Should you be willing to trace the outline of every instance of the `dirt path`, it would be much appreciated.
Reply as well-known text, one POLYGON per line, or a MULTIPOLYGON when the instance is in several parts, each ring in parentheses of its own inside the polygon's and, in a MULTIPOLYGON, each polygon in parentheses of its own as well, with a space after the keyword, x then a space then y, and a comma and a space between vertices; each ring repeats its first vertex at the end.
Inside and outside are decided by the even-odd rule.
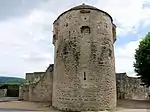
POLYGON ((37 111, 44 111, 53 110, 53 108, 47 106, 50 104, 46 103, 36 103, 32 102, 20 101, 12 101, 10 102, 0 102, 0 110, 3 109, 9 109, 14 110, 14 109, 18 110, 16 109, 20 110, 24 110, 37 111))
MULTIPOLYGON (((12 110, 16 111, 14 110, 18 111, 16 110, 21 111, 31 111, 46 112, 44 111, 53 112, 61 112, 56 110, 54 110, 51 106, 50 108, 48 103, 37 103, 33 102, 21 101, 12 101, 10 102, 0 102, 0 111, 4 110, 7 111, 12 110)), ((118 106, 115 112, 150 112, 150 101, 146 101, 130 100, 118 100, 118 106)), ((107 112, 108 111, 104 111, 102 112, 107 112)), ((99 111, 101 112, 103 111, 99 111)))
POLYGON ((150 111, 150 101, 142 100, 118 100, 118 107, 126 108, 131 109, 149 109, 150 111))

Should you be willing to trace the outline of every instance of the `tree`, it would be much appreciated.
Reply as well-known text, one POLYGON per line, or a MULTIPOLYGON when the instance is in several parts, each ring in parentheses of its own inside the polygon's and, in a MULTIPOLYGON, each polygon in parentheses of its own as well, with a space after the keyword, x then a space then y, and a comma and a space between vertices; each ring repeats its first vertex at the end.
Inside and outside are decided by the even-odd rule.
POLYGON ((138 47, 135 51, 135 56, 134 54, 135 61, 133 65, 134 67, 134 69, 137 74, 141 80, 143 86, 150 87, 150 31, 140 42, 139 46, 138 47))

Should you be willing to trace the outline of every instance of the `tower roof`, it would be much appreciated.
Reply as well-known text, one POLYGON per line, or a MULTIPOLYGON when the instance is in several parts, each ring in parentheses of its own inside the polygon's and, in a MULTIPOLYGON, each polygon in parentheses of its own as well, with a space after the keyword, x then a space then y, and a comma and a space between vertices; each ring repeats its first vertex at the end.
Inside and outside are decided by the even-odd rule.
POLYGON ((86 9, 90 9, 99 10, 98 8, 88 5, 85 5, 84 2, 82 5, 76 6, 70 9, 71 10, 86 9))
POLYGON ((72 8, 62 13, 54 22, 55 23, 60 17, 61 16, 66 13, 70 11, 74 10, 87 9, 96 10, 104 13, 109 16, 112 22, 113 22, 113 20, 111 16, 106 12, 95 7, 94 6, 86 5, 84 3, 81 5, 79 5, 72 8))

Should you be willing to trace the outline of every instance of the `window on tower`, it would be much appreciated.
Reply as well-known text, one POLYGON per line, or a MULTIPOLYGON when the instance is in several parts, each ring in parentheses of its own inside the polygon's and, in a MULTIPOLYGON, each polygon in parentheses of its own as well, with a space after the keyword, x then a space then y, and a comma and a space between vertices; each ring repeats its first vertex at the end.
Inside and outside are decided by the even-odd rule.
POLYGON ((86 72, 84 72, 84 80, 86 80, 86 72))
POLYGON ((82 26, 81 29, 81 33, 88 34, 90 34, 90 27, 88 26, 82 26))
POLYGON ((82 9, 81 11, 80 9, 80 13, 90 13, 90 10, 86 9, 82 9))

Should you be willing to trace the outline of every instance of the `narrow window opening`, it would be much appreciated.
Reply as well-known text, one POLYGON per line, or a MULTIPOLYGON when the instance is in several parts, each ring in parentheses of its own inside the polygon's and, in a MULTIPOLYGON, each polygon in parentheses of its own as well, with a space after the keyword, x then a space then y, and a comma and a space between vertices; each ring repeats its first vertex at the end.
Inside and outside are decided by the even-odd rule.
POLYGON ((82 26, 81 29, 81 33, 90 34, 90 27, 88 26, 82 26))
POLYGON ((81 11, 80 9, 80 13, 90 13, 90 10, 86 9, 82 9, 81 11))
POLYGON ((71 35, 70 30, 69 32, 69 38, 71 35))
POLYGON ((110 49, 108 50, 109 54, 108 53, 109 57, 112 57, 112 50, 110 49))
POLYGON ((56 38, 56 34, 54 34, 53 37, 54 41, 56 38))
POLYGON ((84 72, 84 80, 86 80, 86 72, 84 72))

